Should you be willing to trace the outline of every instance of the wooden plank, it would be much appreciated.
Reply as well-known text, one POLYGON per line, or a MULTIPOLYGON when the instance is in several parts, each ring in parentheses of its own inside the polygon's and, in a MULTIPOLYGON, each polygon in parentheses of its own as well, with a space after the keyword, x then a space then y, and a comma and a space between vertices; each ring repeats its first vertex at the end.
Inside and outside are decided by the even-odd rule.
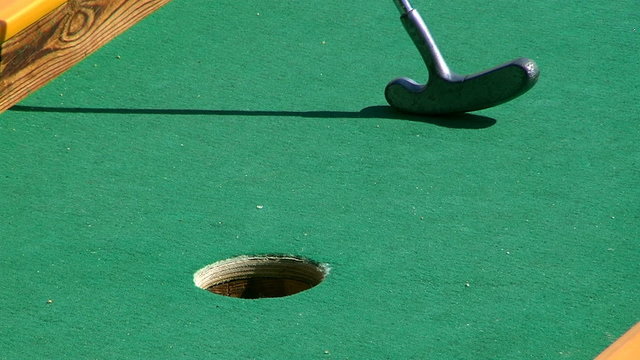
POLYGON ((3 0, 0 4, 0 44, 23 30, 66 2, 67 0, 3 0))
POLYGON ((640 359, 640 323, 638 323, 629 330, 595 359, 596 360, 636 360, 640 359))
POLYGON ((70 0, 1 44, 0 53, 0 112, 9 108, 59 75, 162 6, 172 0, 70 0))

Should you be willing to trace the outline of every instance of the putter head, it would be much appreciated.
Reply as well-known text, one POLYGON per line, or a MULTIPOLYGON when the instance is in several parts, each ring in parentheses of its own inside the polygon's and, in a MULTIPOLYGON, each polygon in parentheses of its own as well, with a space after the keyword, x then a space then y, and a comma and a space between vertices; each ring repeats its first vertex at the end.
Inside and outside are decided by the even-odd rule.
POLYGON ((524 58, 520 58, 480 73, 464 76, 453 73, 449 68, 438 48, 427 26, 416 9, 412 7, 408 0, 394 0, 397 7, 401 14, 400 20, 422 57, 429 73, 429 78, 426 85, 421 85, 411 79, 405 78, 395 79, 388 84, 385 90, 385 96, 388 102, 392 107, 405 112, 429 115, 441 115, 461 113, 483 109, 501 104, 523 94, 535 84, 539 76, 539 70, 534 61, 524 58))
POLYGON ((532 59, 520 58, 480 73, 464 76, 453 73, 449 73, 444 76, 435 72, 430 72, 428 81, 426 85, 422 85, 408 78, 399 78, 391 81, 385 88, 385 96, 387 101, 392 107, 405 112, 428 115, 441 115, 461 113, 479 110, 499 105, 515 98, 532 88, 538 80, 539 72, 537 65, 532 59))

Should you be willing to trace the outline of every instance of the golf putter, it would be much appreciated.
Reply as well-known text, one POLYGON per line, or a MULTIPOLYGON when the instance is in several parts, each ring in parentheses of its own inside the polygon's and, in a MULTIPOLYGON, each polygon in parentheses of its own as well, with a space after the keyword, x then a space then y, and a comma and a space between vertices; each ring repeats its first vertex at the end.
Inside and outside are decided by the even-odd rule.
POLYGON ((389 104, 393 107, 404 112, 427 115, 443 115, 470 112, 495 106, 504 103, 521 95, 534 86, 539 76, 539 71, 535 61, 525 58, 520 58, 488 70, 470 75, 460 75, 453 72, 449 69, 432 36, 417 10, 412 7, 408 0, 393 0, 401 13, 401 20, 405 28, 421 55, 426 65, 429 75, 426 85, 422 85, 409 78, 399 78, 391 81, 385 88, 385 96, 389 104))

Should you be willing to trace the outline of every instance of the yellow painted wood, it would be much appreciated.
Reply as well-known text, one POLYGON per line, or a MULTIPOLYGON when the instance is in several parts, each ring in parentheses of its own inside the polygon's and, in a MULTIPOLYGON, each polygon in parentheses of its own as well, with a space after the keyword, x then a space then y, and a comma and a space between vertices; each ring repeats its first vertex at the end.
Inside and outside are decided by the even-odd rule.
MULTIPOLYGON (((22 31, 14 25, 11 38, 0 43, 0 113, 7 109, 74 65, 99 48, 167 3, 172 0, 48 0, 49 4, 30 14, 45 15, 31 24, 23 16, 22 31), (43 10, 53 7, 54 1, 61 4, 48 13, 43 10)), ((4 14, 8 14, 9 4, 15 7, 18 2, 31 0, 0 0, 0 7, 4 8, 4 14)), ((5 19, 0 20, 0 33, 3 32, 5 19)))
POLYGON ((30 25, 34 23, 61 5, 67 2, 67 0, 2 0, 0 3, 0 42, 4 42, 30 25))
POLYGON ((639 322, 597 357, 594 360, 636 360, 640 359, 640 322, 639 322))

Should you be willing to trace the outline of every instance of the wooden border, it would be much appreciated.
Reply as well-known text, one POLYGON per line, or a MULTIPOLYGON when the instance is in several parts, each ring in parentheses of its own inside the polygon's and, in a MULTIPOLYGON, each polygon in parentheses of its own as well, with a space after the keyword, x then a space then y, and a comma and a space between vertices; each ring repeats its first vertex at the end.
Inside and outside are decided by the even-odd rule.
POLYGON ((640 359, 640 321, 611 345, 603 352, 594 359, 596 360, 636 360, 640 359))
MULTIPOLYGON (((6 110, 73 66, 92 53, 171 0, 70 0, 0 45, 0 112, 6 110)), ((0 31, 5 27, 0 23, 0 31)))
POLYGON ((66 2, 67 0, 3 0, 0 4, 0 21, 1 25, 0 36, 0 44, 9 38, 20 32, 66 2))

